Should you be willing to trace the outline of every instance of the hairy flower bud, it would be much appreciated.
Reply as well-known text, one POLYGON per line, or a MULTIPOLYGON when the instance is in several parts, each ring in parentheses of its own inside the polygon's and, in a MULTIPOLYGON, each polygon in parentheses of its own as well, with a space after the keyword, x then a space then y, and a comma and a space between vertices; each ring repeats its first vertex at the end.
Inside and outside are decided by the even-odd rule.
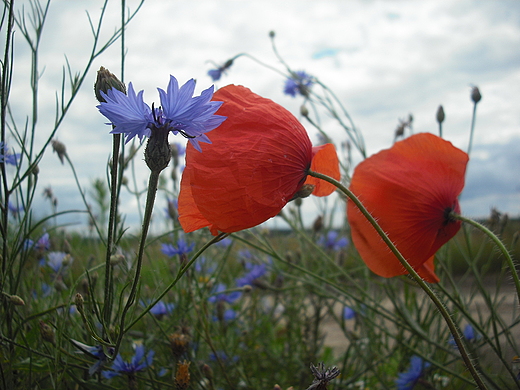
POLYGON ((9 297, 9 301, 15 305, 18 306, 24 306, 25 304, 24 300, 20 297, 17 295, 10 295, 9 297))
POLYGON ((61 163, 64 164, 64 158, 67 154, 65 145, 61 142, 55 139, 51 141, 51 146, 52 144, 53 151, 57 153, 61 163))
POLYGON ((442 104, 438 108, 436 115, 437 122, 439 123, 439 124, 443 122, 445 118, 445 115, 442 104))
POLYGON ((52 344, 55 345, 55 335, 54 331, 51 326, 40 320, 39 324, 40 330, 40 334, 43 340, 52 344))
POLYGON ((84 311, 84 300, 83 296, 79 293, 78 292, 75 296, 75 304, 77 309, 79 313, 83 313, 84 311))
POLYGON ((167 167, 171 159, 171 149, 168 140, 169 129, 166 125, 166 127, 153 128, 145 150, 145 161, 150 170, 153 172, 159 173, 167 167))
POLYGON ((104 67, 100 67, 98 72, 96 81, 94 85, 94 89, 96 98, 99 102, 106 102, 104 98, 101 95, 101 91, 106 94, 109 89, 113 88, 127 94, 125 85, 113 74, 104 67))
POLYGON ((472 101, 476 104, 480 101, 482 97, 480 93, 479 89, 477 86, 473 86, 475 87, 472 87, 471 96, 472 101))

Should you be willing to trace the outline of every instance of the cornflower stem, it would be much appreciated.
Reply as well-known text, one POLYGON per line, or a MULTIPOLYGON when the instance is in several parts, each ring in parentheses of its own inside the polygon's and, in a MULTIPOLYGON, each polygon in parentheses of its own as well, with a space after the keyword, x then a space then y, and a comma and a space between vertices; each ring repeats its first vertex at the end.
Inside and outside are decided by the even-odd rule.
POLYGON ((199 250, 195 254, 179 271, 176 277, 165 289, 154 301, 150 303, 136 319, 130 323, 124 331, 125 332, 129 331, 142 317, 147 314, 149 310, 157 304, 177 283, 180 279, 187 271, 201 254, 208 248, 213 244, 228 236, 228 233, 220 233, 218 236, 214 237, 209 241, 199 250))
POLYGON ((476 119, 476 111, 478 102, 475 102, 473 107, 473 111, 471 124, 470 133, 469 143, 468 147, 467 154, 470 155, 472 147, 473 141, 474 131, 476 119))
POLYGON ((480 230, 490 238, 497 246, 504 256, 512 274, 513 279, 517 293, 518 301, 520 304, 520 278, 517 271, 511 255, 505 246, 499 238, 489 229, 483 225, 473 220, 452 212, 450 216, 461 221, 470 225, 480 230))
POLYGON ((466 348, 462 341, 462 337, 448 310, 439 298, 428 285, 417 273, 399 251, 387 235, 360 201, 346 186, 334 179, 326 175, 309 170, 308 173, 309 175, 326 181, 334 185, 352 201, 374 228, 392 252, 410 275, 430 298, 442 315, 454 339, 464 362, 479 389, 484 390, 487 388, 473 364, 466 348))
POLYGON ((114 242, 114 233, 116 225, 117 215, 118 191, 118 184, 119 152, 121 140, 121 134, 113 134, 113 148, 111 174, 111 198, 107 236, 107 244, 105 266, 105 279, 104 298, 103 317, 105 324, 105 329, 109 327, 111 316, 111 312, 113 296, 113 282, 112 267, 110 261, 114 251, 113 246, 114 242))
POLYGON ((115 348, 113 356, 117 356, 118 351, 124 334, 126 314, 134 303, 140 278, 146 240, 151 220, 156 194, 158 187, 159 177, 161 170, 151 170, 149 179, 146 203, 141 235, 137 258, 136 269, 130 292, 126 303, 121 314, 119 333, 114 348, 115 348))
POLYGON ((443 124, 439 122, 439 135, 442 139, 443 136, 442 125, 443 124))

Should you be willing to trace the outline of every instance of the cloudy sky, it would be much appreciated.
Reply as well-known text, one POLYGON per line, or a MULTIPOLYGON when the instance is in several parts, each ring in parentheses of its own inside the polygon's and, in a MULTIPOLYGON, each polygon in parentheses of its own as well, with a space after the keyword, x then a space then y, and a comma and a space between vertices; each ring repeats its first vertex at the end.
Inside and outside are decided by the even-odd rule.
MULTIPOLYGON (((294 70, 304 70, 318 78, 335 92, 364 136, 369 155, 391 146, 398 120, 414 114, 414 132, 438 132, 434 114, 441 103, 447 116, 443 126, 445 138, 467 151, 472 110, 470 95, 471 86, 478 85, 483 97, 478 106, 473 148, 461 204, 464 214, 473 217, 487 216, 492 206, 515 217, 520 215, 520 76, 520 1, 329 1, 325 0, 251 1, 178 0, 169 2, 147 1, 127 29, 125 82, 132 81, 137 90, 145 89, 145 102, 158 102, 157 87, 166 88, 170 73, 183 83, 191 78, 197 79, 197 93, 213 84, 206 73, 212 66, 208 61, 220 63, 239 53, 246 53, 279 70, 284 70, 272 51, 268 33, 275 30, 278 51, 294 70)), ((62 67, 66 57, 74 70, 81 71, 88 57, 92 41, 86 10, 96 21, 101 1, 52 1, 40 49, 40 114, 37 141, 42 142, 53 125, 55 91, 60 89, 62 67)), ((105 178, 105 167, 111 148, 111 139, 104 118, 96 111, 92 88, 97 68, 104 66, 119 74, 121 45, 117 44, 94 61, 86 82, 57 135, 67 147, 83 186, 88 187, 94 178, 105 178)), ((298 116, 301 99, 283 95, 283 76, 242 56, 216 85, 241 84, 281 104, 298 116)), ((41 162, 40 188, 51 184, 62 210, 82 207, 68 167, 59 164, 50 150, 41 162)), ((17 34, 15 77, 11 102, 17 119, 22 127, 29 110, 28 87, 29 54, 21 36, 17 34)), ((108 37, 119 24, 119 1, 107 8, 103 36, 108 37)), ((137 224, 136 200, 125 195, 122 206, 131 224, 137 224)), ((338 144, 346 138, 334 121, 324 118, 323 126, 338 144)), ((137 182, 145 184, 147 172, 143 162, 137 165, 137 182)), ((305 200, 305 206, 311 221, 317 205, 311 200, 305 200)), ((48 212, 46 204, 41 202, 42 212, 48 212)), ((318 140, 310 127, 311 140, 318 140)), ((138 2, 128 1, 132 10, 138 2)))

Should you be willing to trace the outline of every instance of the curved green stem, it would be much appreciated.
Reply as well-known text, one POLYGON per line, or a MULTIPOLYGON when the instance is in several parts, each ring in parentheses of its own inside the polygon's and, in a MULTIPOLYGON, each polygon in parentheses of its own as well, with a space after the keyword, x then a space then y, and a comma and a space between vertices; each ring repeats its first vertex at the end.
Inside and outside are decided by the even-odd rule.
POLYGON ((134 304, 141 273, 143 258, 147 235, 151 220, 159 179, 160 171, 155 170, 150 172, 144 218, 143 220, 141 238, 138 251, 136 269, 130 293, 122 312, 120 321, 119 332, 117 339, 113 356, 117 356, 118 351, 124 334, 126 314, 133 304, 134 304))
POLYGON ((493 232, 483 225, 475 221, 458 214, 452 213, 450 214, 454 218, 469 224, 485 233, 497 246, 500 250, 504 256, 509 267, 510 268, 515 285, 519 302, 520 304, 520 278, 517 271, 511 255, 505 246, 502 242, 493 232))
POLYGON ((439 298, 428 285, 417 273, 414 269, 403 256, 379 225, 374 218, 354 194, 346 187, 341 183, 331 177, 315 172, 308 170, 309 175, 326 181, 334 185, 351 200, 370 223, 381 237, 385 243, 407 271, 431 299, 436 306, 443 317, 447 325, 451 332, 465 364, 479 389, 487 389, 475 367, 472 362, 467 350, 462 341, 462 337, 448 310, 439 298))
POLYGON ((157 298, 146 307, 140 315, 125 328, 124 333, 128 331, 161 300, 177 283, 195 261, 208 247, 224 238, 230 234, 226 233, 220 233, 218 236, 214 237, 203 246, 179 271, 176 277, 164 290, 157 298))
POLYGON ((113 141, 112 165, 111 174, 111 201, 110 206, 107 239, 105 266, 105 282, 103 315, 103 319, 107 327, 110 323, 112 303, 113 293, 112 266, 110 261, 113 253, 114 234, 117 221, 118 185, 119 150, 121 141, 121 134, 113 134, 113 141))

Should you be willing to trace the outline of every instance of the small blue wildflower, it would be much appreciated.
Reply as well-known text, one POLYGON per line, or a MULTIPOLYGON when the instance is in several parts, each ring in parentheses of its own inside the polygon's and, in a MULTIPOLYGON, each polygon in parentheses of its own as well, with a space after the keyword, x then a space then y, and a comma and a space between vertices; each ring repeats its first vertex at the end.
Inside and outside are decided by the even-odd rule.
POLYGON ((233 64, 235 57, 227 61, 222 65, 214 69, 210 69, 207 73, 211 78, 214 82, 219 80, 222 76, 233 64))
POLYGON ((227 288, 224 284, 220 283, 214 288, 214 289, 211 296, 207 300, 212 303, 223 302, 232 303, 239 299, 242 293, 239 291, 235 291, 231 292, 228 294, 223 293, 223 291, 227 290, 227 288))
POLYGON ((223 350, 219 350, 214 353, 213 352, 209 354, 209 359, 213 361, 215 361, 219 360, 224 363, 233 363, 238 361, 239 357, 235 355, 231 359, 223 350))
POLYGON ((246 269, 251 269, 248 273, 242 277, 237 279, 236 283, 238 287, 242 287, 246 285, 250 285, 253 286, 256 280, 263 276, 267 273, 267 268, 266 264, 256 264, 246 263, 246 269))
POLYGON ((398 390, 412 390, 417 383, 420 378, 423 374, 423 370, 429 367, 430 363, 422 361, 424 360, 418 356, 415 355, 410 358, 410 365, 409 370, 398 374, 398 377, 395 381, 398 390))
POLYGON ((347 238, 343 236, 338 239, 339 233, 332 230, 327 233, 326 237, 320 236, 317 242, 318 244, 328 250, 337 251, 346 247, 349 242, 347 238))
POLYGON ((177 246, 173 246, 172 244, 162 244, 162 248, 161 251, 166 255, 170 257, 172 257, 176 255, 180 256, 185 255, 193 250, 195 245, 194 243, 189 244, 182 238, 177 241, 177 246))
POLYGON ((37 241, 33 248, 37 250, 38 251, 43 251, 41 252, 48 251, 50 248, 50 240, 49 235, 48 233, 44 233, 37 241))
POLYGON ((8 204, 8 209, 12 216, 16 218, 19 214, 20 212, 24 211, 24 210, 23 206, 18 206, 14 205, 9 199, 8 204))
POLYGON ((15 154, 10 153, 8 147, 6 143, 0 141, 0 163, 3 163, 17 166, 19 160, 21 156, 20 152, 15 154))
POLYGON ((45 264, 51 268, 56 274, 58 274, 73 261, 73 258, 68 254, 64 252, 55 251, 47 253, 47 261, 45 264))
POLYGON ((110 125, 114 126, 111 134, 125 134, 127 143, 136 136, 142 141, 144 137, 149 137, 152 131, 160 129, 166 129, 175 135, 179 133, 188 139, 200 153, 199 142, 212 143, 205 133, 216 129, 227 117, 213 114, 221 107, 222 102, 211 101, 213 94, 213 86, 203 91, 199 96, 193 97, 195 86, 195 80, 191 79, 179 88, 178 82, 175 77, 170 75, 170 80, 166 91, 158 88, 161 103, 161 107, 151 109, 143 100, 143 90, 136 95, 131 82, 128 87, 128 95, 114 88, 108 90, 107 94, 100 92, 105 101, 100 103, 97 107, 101 113, 110 120, 110 125))
POLYGON ((343 317, 345 320, 349 320, 355 318, 356 314, 356 313, 351 307, 345 306, 343 312, 343 317))
MULTIPOLYGON (((78 353, 83 353, 97 360, 97 362, 89 368, 89 375, 91 376, 101 371, 101 370, 107 361, 108 357, 105 353, 103 348, 101 345, 91 346, 85 344, 71 338, 71 342, 79 349, 78 353)), ((113 353, 113 348, 109 348, 108 351, 113 353)))
MULTIPOLYGON (((222 321, 227 322, 228 322, 232 321, 236 319, 237 315, 236 311, 232 309, 226 309, 222 314, 222 321)), ((217 309, 217 315, 214 315, 213 317, 213 321, 215 322, 219 322, 219 318, 218 311, 217 309)))
POLYGON ((463 331, 463 335, 465 339, 469 342, 472 342, 478 340, 480 337, 481 336, 477 333, 475 331, 472 325, 467 323, 463 331))
MULTIPOLYGON (((481 335, 476 332, 471 324, 466 324, 463 331, 463 336, 465 340, 469 343, 471 343, 479 340, 481 336, 481 335)), ((455 340, 451 334, 449 339, 447 343, 456 348, 457 348, 457 346, 455 340)))
POLYGON ((227 237, 223 239, 222 239, 216 243, 214 245, 218 247, 226 248, 230 246, 231 245, 233 241, 231 238, 227 237))
POLYGON ((218 68, 214 69, 211 69, 206 73, 211 77, 212 81, 217 81, 221 78, 223 71, 222 73, 222 69, 218 68))
MULTIPOLYGON (((170 314, 171 314, 175 307, 176 306, 172 303, 165 303, 161 300, 160 300, 149 310, 156 318, 161 318, 170 314)), ((150 300, 147 305, 144 301, 140 301, 141 304, 144 308, 152 302, 150 300)))
POLYGON ((112 378, 121 374, 125 374, 130 375, 143 370, 148 367, 151 366, 155 352, 151 350, 145 355, 145 350, 144 345, 140 344, 136 346, 135 353, 130 362, 125 362, 122 358, 120 354, 117 355, 111 367, 113 371, 103 371, 103 376, 108 379, 112 378))
POLYGON ((302 71, 291 72, 291 76, 287 78, 285 82, 284 89, 284 93, 293 97, 296 97, 297 93, 305 97, 309 96, 309 90, 314 83, 314 78, 305 72, 302 71))

